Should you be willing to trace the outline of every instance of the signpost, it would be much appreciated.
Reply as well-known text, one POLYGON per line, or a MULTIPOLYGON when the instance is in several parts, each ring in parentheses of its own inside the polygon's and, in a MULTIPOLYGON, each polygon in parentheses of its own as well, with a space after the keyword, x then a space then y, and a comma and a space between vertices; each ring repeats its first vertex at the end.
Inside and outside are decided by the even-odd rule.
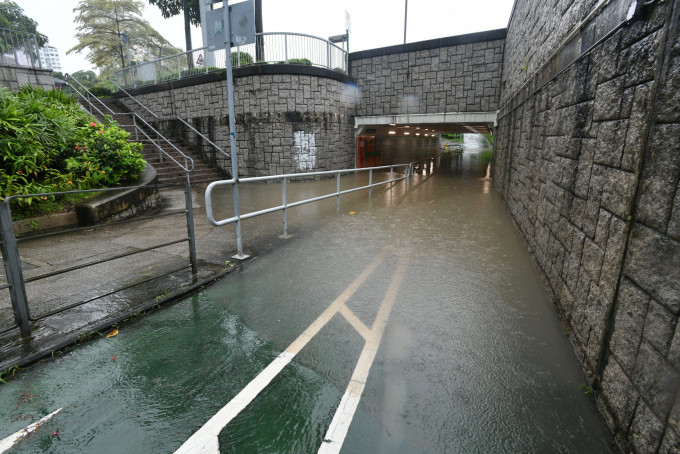
POLYGON ((220 49, 226 49, 226 69, 228 104, 229 133, 231 157, 232 177, 235 181, 233 188, 233 195, 235 215, 238 219, 236 223, 237 254, 234 258, 242 260, 248 257, 242 253, 242 242, 238 192, 238 162, 235 135, 235 118, 233 92, 232 58, 231 47, 235 45, 239 46, 255 42, 255 23, 254 0, 249 0, 229 6, 228 0, 200 0, 200 4, 202 25, 203 25, 204 43, 209 51, 220 49), (205 7, 221 1, 222 8, 209 10, 205 7))

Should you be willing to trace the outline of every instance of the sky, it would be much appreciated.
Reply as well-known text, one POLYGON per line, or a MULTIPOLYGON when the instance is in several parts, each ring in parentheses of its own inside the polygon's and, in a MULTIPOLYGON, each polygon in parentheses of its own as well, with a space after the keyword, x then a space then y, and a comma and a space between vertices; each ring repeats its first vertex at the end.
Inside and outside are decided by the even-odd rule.
MULTIPOLYGON (((349 42, 350 52, 402 44, 404 40, 404 20, 405 0, 263 0, 263 27, 265 32, 294 32, 308 34, 324 38, 345 33, 345 10, 350 14, 351 26, 349 42)), ((408 6, 406 43, 507 27, 514 0, 409 0, 408 6)), ((66 54, 67 50, 76 45, 73 7, 77 6, 79 0, 13 0, 24 9, 24 13, 38 23, 38 31, 49 37, 49 44, 58 48, 63 73, 71 73, 80 70, 96 69, 85 59, 87 52, 66 54)), ((144 18, 171 43, 181 49, 185 48, 183 17, 163 18, 158 8, 142 0, 145 5, 144 18)), ((192 27, 192 43, 194 48, 203 47, 200 27, 192 27)))

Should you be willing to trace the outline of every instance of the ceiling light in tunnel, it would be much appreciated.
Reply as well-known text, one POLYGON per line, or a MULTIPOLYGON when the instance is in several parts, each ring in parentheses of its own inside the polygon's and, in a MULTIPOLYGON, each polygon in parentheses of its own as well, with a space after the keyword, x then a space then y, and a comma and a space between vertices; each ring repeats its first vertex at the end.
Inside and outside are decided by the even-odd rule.
POLYGON ((394 123, 390 123, 389 126, 396 126, 396 124, 394 123))
POLYGON ((424 136, 426 136, 426 137, 430 135, 427 133, 425 133, 424 136))
POLYGON ((397 133, 394 131, 387 131, 389 132, 387 133, 392 135, 397 133))
POLYGON ((410 126, 408 125, 403 126, 406 128, 410 128, 410 126))
POLYGON ((410 135, 410 132, 404 132, 404 135, 410 135))
POLYGON ((416 136, 420 136, 420 133, 415 133, 416 136))

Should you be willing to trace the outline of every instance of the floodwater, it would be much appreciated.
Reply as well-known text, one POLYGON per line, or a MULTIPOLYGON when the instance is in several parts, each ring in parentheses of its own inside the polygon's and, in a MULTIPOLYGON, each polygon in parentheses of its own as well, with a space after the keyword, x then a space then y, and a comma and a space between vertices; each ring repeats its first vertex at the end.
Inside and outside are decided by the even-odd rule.
MULTIPOLYGON (((502 202, 486 175, 490 152, 470 151, 442 159, 435 174, 415 175, 411 180, 343 199, 339 214, 334 199, 290 211, 292 239, 280 240, 280 216, 269 221, 244 221, 244 232, 259 231, 259 243, 251 232, 243 235, 251 250, 268 252, 201 293, 123 326, 116 337, 98 339, 29 368, 0 388, 0 440, 59 407, 64 409, 8 452, 173 452, 285 350, 341 296, 344 313, 334 313, 263 391, 218 434, 220 450, 226 453, 312 453, 328 442, 328 431, 366 345, 366 330, 376 333, 380 345, 373 350, 357 407, 342 442, 342 453, 378 453, 617 452, 592 399, 581 387, 587 382, 551 301, 502 202)), ((291 193, 303 193, 301 187, 334 186, 333 182, 300 183, 291 193)), ((259 185, 249 195, 271 189, 273 185, 259 185)))

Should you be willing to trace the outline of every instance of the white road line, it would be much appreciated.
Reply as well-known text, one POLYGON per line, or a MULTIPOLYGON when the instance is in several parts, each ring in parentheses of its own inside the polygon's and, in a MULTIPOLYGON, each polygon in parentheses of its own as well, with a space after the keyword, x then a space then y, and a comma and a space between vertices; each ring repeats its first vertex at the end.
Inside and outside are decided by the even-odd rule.
POLYGON ((366 343, 356 366, 349 384, 329 427, 323 442, 319 449, 318 454, 332 454, 340 452, 362 395, 369 372, 375 358, 388 319, 392 309, 405 272, 405 263, 402 259, 392 280, 378 312, 369 336, 366 336, 366 343))
POLYGON ((208 454, 219 453, 219 445, 218 436, 222 429, 242 411, 248 404, 254 400, 294 357, 331 319, 344 306, 347 301, 375 270, 387 255, 387 249, 362 271, 362 272, 324 312, 294 341, 287 348, 238 394, 199 429, 176 450, 174 454, 208 454))
POLYGON ((46 422, 63 409, 62 407, 33 423, 13 434, 7 437, 0 441, 0 454, 6 451, 11 448, 17 443, 24 438, 34 431, 38 429, 40 425, 46 422))

